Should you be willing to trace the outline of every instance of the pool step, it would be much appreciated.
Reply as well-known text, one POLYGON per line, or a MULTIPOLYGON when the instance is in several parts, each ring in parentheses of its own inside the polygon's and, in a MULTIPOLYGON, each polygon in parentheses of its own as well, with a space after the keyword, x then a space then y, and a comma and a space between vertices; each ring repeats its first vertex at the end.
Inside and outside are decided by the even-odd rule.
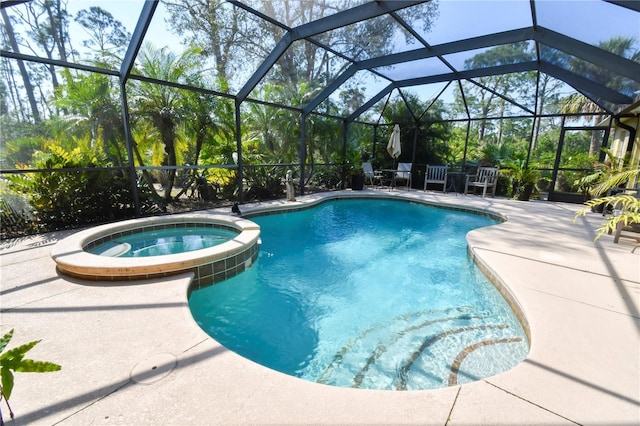
POLYGON ((509 326, 505 324, 491 324, 483 313, 468 311, 463 313, 448 311, 436 312, 418 312, 394 319, 387 324, 372 326, 344 345, 316 380, 321 383, 331 384, 347 377, 353 377, 352 386, 358 388, 382 388, 400 390, 435 388, 457 383, 460 366, 467 356, 477 349, 488 345, 518 342, 522 339, 509 337, 509 326))
POLYGON ((369 364, 375 362, 381 353, 386 352, 386 346, 380 343, 380 336, 386 336, 391 335, 395 341, 418 328, 425 327, 433 323, 448 321, 451 317, 462 318, 470 318, 468 307, 450 310, 431 310, 417 311, 401 315, 383 324, 375 324, 359 333, 355 338, 351 339, 336 353, 331 361, 317 378, 317 382, 330 384, 334 370, 338 368, 345 369, 345 365, 359 365, 364 353, 371 353, 371 347, 375 348, 368 360, 369 364), (344 357, 349 357, 349 363, 343 363, 344 357), (390 334, 389 329, 398 330, 390 334))
POLYGON ((430 336, 423 341, 419 348, 412 352, 404 364, 400 368, 400 373, 396 376, 395 385, 396 390, 407 390, 407 384, 410 372, 413 366, 420 358, 431 346, 435 345, 440 341, 459 334, 466 333, 472 333, 475 337, 477 331, 482 331, 502 329, 508 328, 508 325, 504 324, 495 325, 487 324, 488 325, 468 326, 450 329, 442 332, 434 336, 430 336))

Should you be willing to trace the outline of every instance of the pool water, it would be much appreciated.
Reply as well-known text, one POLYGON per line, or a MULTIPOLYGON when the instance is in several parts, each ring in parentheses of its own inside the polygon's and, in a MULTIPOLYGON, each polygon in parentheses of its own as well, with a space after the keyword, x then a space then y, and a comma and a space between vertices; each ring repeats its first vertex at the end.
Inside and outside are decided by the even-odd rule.
POLYGON ((232 230, 195 225, 186 227, 161 229, 136 233, 115 238, 87 250, 91 253, 104 256, 131 257, 142 257, 168 255, 198 250, 215 246, 226 242, 236 237, 239 233, 232 230))
POLYGON ((528 343, 521 325, 498 291, 474 265, 467 255, 465 234, 473 229, 496 224, 494 220, 477 215, 389 200, 336 200, 307 210, 253 218, 261 227, 262 246, 259 258, 254 267, 224 282, 192 291, 189 302, 193 317, 206 332, 230 350, 270 368, 311 381, 344 387, 403 390, 430 389, 470 382, 508 370, 524 359, 528 351, 528 343))

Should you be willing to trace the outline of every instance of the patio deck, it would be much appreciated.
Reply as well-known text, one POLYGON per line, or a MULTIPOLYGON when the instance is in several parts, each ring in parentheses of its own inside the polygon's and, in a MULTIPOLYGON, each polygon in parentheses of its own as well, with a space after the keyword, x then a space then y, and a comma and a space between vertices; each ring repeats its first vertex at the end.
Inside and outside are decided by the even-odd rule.
MULTIPOLYGON (((474 254, 511 290, 527 316, 532 338, 528 359, 510 371, 470 384, 429 391, 394 392, 337 388, 296 379, 253 363, 222 347, 199 328, 190 314, 186 297, 191 274, 162 279, 121 283, 88 282, 58 275, 49 253, 54 243, 70 233, 62 232, 3 242, 0 251, 1 332, 16 329, 10 348, 39 338, 43 341, 28 353, 29 358, 60 363, 62 371, 44 374, 17 373, 10 402, 17 418, 8 425, 163 424, 392 424, 450 425, 483 424, 558 424, 631 425, 640 424, 640 249, 632 254, 629 240, 614 244, 612 235, 593 242, 602 215, 591 214, 572 222, 579 205, 543 202, 524 202, 418 191, 384 191, 366 190, 354 195, 376 194, 490 209, 508 217, 508 222, 468 233, 468 243, 474 254)), ((303 204, 328 195, 318 194, 298 198, 294 204, 281 201, 241 207, 244 213, 267 206, 303 204)), ((8 414, 3 401, 2 412, 6 422, 8 414)))

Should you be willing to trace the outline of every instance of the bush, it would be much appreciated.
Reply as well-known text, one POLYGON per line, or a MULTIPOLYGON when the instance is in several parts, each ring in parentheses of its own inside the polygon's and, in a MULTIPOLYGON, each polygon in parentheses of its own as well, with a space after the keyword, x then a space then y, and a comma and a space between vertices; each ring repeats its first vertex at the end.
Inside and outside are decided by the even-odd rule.
POLYGON ((245 201, 256 200, 267 200, 282 197, 284 190, 283 180, 284 176, 279 174, 282 170, 277 167, 246 167, 244 179, 249 184, 245 194, 245 201))
POLYGON ((0 222, 2 225, 0 229, 0 239, 14 238, 37 232, 37 226, 33 216, 29 210, 25 207, 21 206, 19 194, 11 194, 3 193, 0 199, 0 222))
MULTIPOLYGON (((85 224, 108 221, 132 216, 134 212, 129 179, 125 172, 119 171, 109 172, 101 170, 79 170, 71 171, 62 170, 12 175, 7 178, 9 188, 19 194, 24 194, 28 199, 39 231, 47 231, 67 228, 85 224)), ((37 169, 59 169, 96 167, 97 159, 89 158, 78 150, 67 151, 57 146, 50 146, 47 153, 41 153, 33 166, 37 169)))

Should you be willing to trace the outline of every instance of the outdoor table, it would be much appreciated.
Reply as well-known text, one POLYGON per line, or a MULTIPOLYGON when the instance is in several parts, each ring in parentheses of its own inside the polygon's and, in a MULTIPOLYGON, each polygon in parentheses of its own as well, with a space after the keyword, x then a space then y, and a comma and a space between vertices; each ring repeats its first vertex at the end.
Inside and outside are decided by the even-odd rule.
POLYGON ((390 183, 389 190, 390 191, 395 187, 396 177, 398 170, 396 169, 381 169, 380 171, 384 173, 391 173, 391 177, 389 180, 390 183))
POLYGON ((450 192, 452 191, 458 194, 457 182, 459 178, 464 186, 463 180, 466 179, 466 173, 461 171, 448 171, 447 174, 448 178, 447 179, 447 187, 446 192, 450 192))

